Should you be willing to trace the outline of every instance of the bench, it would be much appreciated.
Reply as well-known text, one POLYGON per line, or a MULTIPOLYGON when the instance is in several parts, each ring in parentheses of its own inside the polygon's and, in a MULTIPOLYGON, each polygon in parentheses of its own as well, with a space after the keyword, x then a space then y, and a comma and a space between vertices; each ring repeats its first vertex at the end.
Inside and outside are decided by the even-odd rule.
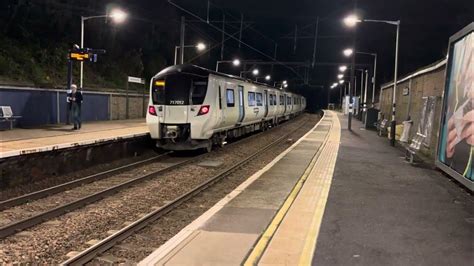
POLYGON ((405 155, 405 159, 411 163, 409 164, 413 164, 414 162, 414 157, 420 149, 424 140, 425 140, 426 137, 427 136, 420 133, 417 133, 416 136, 414 136, 411 142, 411 144, 407 145, 409 144, 402 145, 405 147, 406 151, 405 155))
POLYGON ((14 117, 13 112, 10 106, 0 106, 0 122, 9 122, 10 124, 10 129, 13 129, 13 122, 17 119, 21 118, 21 116, 15 116, 14 117))

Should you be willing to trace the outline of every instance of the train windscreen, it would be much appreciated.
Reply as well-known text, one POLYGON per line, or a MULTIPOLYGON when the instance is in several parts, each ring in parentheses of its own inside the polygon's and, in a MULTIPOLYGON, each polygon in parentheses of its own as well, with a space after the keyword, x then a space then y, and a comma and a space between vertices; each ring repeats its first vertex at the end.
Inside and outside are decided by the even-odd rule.
POLYGON ((207 92, 207 78, 196 77, 190 75, 176 74, 167 76, 163 79, 156 79, 153 81, 152 92, 152 100, 155 105, 199 105, 203 103, 207 92))

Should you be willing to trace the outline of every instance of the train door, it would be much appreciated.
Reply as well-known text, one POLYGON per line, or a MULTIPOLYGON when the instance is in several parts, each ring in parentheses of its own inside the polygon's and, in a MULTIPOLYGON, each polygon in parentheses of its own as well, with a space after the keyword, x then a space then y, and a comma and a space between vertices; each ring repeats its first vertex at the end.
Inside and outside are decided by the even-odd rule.
POLYGON ((265 107, 264 117, 267 117, 268 113, 269 104, 268 95, 268 90, 264 90, 264 109, 265 107))
POLYGON ((225 82, 218 82, 218 100, 219 116, 219 120, 218 124, 223 127, 226 123, 227 118, 226 115, 227 111, 226 113, 225 94, 225 82))
POLYGON ((245 115, 244 100, 244 87, 240 85, 238 85, 238 89, 239 105, 239 114, 238 123, 241 123, 243 120, 245 115))
POLYGON ((288 109, 287 104, 287 96, 285 93, 283 98, 284 104, 284 113, 288 112, 287 111, 287 107, 288 109))

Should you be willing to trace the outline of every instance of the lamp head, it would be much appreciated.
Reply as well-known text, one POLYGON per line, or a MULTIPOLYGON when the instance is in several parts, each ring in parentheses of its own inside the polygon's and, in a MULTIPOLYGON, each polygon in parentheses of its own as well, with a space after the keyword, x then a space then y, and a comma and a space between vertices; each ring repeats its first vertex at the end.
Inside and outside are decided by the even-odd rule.
POLYGON ((196 47, 198 51, 202 51, 206 49, 206 45, 204 43, 200 42, 196 45, 196 47))
POLYGON ((112 9, 109 15, 110 19, 111 17, 113 21, 118 24, 124 22, 128 16, 129 15, 122 10, 117 8, 114 9, 112 9))
POLYGON ((347 57, 351 56, 353 53, 353 49, 349 48, 344 50, 343 49, 343 54, 347 57))
POLYGON ((339 67, 339 71, 341 72, 345 72, 347 70, 347 66, 343 65, 339 67))
POLYGON ((349 27, 354 27, 358 22, 362 22, 361 21, 358 17, 357 15, 352 14, 348 16, 347 16, 343 21, 345 25, 349 27))

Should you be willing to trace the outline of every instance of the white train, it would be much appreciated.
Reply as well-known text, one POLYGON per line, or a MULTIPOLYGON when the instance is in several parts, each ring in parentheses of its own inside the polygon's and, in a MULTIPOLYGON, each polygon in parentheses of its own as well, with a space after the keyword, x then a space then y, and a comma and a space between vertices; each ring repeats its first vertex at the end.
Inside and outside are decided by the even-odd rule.
POLYGON ((204 148, 210 151, 213 145, 224 145, 227 138, 234 138, 258 130, 263 130, 295 116, 305 110, 306 104, 306 99, 299 95, 238 77, 216 72, 193 65, 176 65, 164 69, 152 78, 150 86, 150 96, 146 121, 152 138, 157 140, 157 146, 169 150, 190 150, 204 148))

